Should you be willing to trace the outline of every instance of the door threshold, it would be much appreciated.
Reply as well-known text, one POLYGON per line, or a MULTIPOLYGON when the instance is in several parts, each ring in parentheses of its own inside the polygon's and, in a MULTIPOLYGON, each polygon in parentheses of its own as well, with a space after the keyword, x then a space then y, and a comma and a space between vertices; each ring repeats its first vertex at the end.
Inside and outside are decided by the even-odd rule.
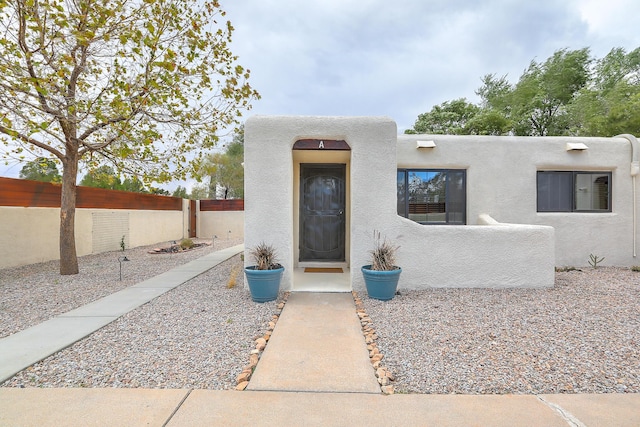
POLYGON ((326 261, 299 261, 297 267, 302 269, 307 268, 341 268, 345 270, 349 268, 348 263, 343 261, 342 262, 326 261))
POLYGON ((319 272, 313 273, 305 273, 304 268, 295 268, 293 272, 293 283, 292 292, 351 292, 350 270, 344 267, 342 273, 319 272))

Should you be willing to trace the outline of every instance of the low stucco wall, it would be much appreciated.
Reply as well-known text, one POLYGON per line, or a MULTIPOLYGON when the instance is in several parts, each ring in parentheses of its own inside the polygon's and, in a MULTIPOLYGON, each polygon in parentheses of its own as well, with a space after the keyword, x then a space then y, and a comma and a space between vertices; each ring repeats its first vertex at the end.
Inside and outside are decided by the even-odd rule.
POLYGON ((212 239, 215 235, 217 239, 244 239, 244 211, 206 211, 204 212, 199 212, 197 231, 198 238, 212 239))
MULTIPOLYGON (((532 288, 553 287, 555 277, 554 228, 546 226, 511 224, 504 224, 493 221, 484 221, 486 225, 454 226, 437 225, 424 226, 398 216, 395 226, 389 229, 385 235, 392 242, 398 245, 398 264, 403 268, 398 289, 412 289, 464 287, 481 288, 532 288)), ((353 289, 364 289, 364 283, 358 267, 352 276, 353 289)), ((370 247, 374 243, 370 238, 370 247)))
MULTIPOLYGON (((101 210, 96 209, 76 209, 76 250, 78 256, 101 252, 119 250, 122 237, 124 236, 126 247, 134 247, 148 245, 159 242, 179 239, 186 235, 182 211, 101 210)), ((42 208, 0 207, 0 233, 4 250, 0 259, 0 268, 5 268, 59 259, 59 230, 60 208, 42 208)))

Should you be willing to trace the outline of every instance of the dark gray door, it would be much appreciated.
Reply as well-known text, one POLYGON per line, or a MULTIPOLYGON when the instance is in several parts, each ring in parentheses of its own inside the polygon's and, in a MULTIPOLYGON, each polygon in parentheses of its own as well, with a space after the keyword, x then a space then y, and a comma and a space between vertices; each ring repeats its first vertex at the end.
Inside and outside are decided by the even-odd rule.
POLYGON ((300 199, 300 261, 345 261, 345 164, 301 164, 300 199))

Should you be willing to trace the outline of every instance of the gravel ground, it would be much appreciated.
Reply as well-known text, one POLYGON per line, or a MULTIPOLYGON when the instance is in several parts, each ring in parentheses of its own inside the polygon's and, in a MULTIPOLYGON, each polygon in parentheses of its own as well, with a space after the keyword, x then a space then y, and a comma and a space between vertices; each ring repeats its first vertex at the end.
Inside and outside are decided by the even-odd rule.
MULTIPOLYGON (((640 274, 625 269, 602 267, 557 273, 555 288, 538 290, 436 289, 417 291, 400 290, 402 294, 387 302, 372 300, 361 294, 365 308, 373 321, 384 365, 394 373, 396 393, 520 394, 640 392, 640 274)), ((2 385, 6 387, 130 387, 231 389, 235 387, 235 377, 247 363, 253 339, 263 333, 276 308, 276 302, 253 304, 239 272, 236 287, 228 290, 227 283, 233 269, 241 271, 242 262, 236 257, 124 316, 74 345, 23 371, 2 385)), ((13 324, 35 323, 50 316, 99 297, 93 278, 105 262, 113 263, 119 252, 82 258, 83 279, 65 280, 42 264, 3 271, 1 299, 4 325, 5 306, 31 304, 30 312, 40 308, 36 304, 47 304, 47 315, 29 314, 13 324), (17 282, 35 289, 33 298, 27 291, 12 295, 4 290, 15 282, 4 279, 7 271, 15 275, 23 269, 31 273, 20 276, 17 282), (70 304, 67 299, 79 300, 80 291, 90 290, 81 302, 70 304), (61 281, 53 292, 51 284, 57 279, 61 281), (63 300, 69 308, 60 308, 63 300)), ((177 255, 147 255, 140 250, 140 269, 128 283, 112 280, 101 283, 99 292, 109 293, 167 269, 186 260, 170 260, 177 255)), ((206 247, 187 256, 200 256, 211 249, 206 247)), ((118 271, 112 266, 101 273, 113 276, 118 271)), ((127 263, 127 273, 133 274, 135 263, 127 263)))
POLYGON ((211 240, 191 239, 196 243, 206 243, 210 245, 192 250, 173 254, 148 254, 151 249, 171 247, 171 242, 164 242, 154 245, 125 250, 124 253, 131 262, 122 262, 122 281, 120 281, 120 264, 117 259, 123 255, 123 251, 117 251, 79 257, 79 274, 64 276, 59 275, 59 261, 53 261, 0 270, 0 338, 30 327, 63 313, 140 282, 216 250, 243 243, 241 239, 219 239, 211 247, 211 240))
POLYGON ((277 301, 259 304, 252 302, 248 291, 243 288, 242 261, 238 255, 200 276, 132 311, 77 343, 24 370, 4 383, 4 387, 116 387, 226 389, 235 388, 237 375, 248 362, 254 339, 264 333, 273 314, 277 312, 277 301), (227 287, 231 277, 236 277, 236 285, 231 288, 227 287))
POLYGON ((640 274, 626 269, 601 267, 596 270, 589 268, 579 271, 557 272, 555 288, 539 290, 436 289, 420 291, 404 291, 387 303, 363 297, 363 302, 379 338, 378 345, 385 357, 383 363, 396 375, 395 390, 400 393, 529 394, 554 393, 640 393, 640 274))

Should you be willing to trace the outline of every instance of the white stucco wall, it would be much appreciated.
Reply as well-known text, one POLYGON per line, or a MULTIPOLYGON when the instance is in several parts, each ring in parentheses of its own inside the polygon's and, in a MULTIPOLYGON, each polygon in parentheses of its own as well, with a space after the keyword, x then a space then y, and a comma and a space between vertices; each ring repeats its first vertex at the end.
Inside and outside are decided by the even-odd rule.
MULTIPOLYGON (((467 170, 467 224, 476 224, 479 214, 487 213, 500 222, 552 226, 555 230, 555 266, 588 266, 589 253, 606 257, 602 265, 625 266, 638 265, 638 260, 633 255, 633 195, 630 171, 631 155, 631 144, 624 138, 511 137, 423 135, 403 135, 398 137, 398 168, 450 168, 467 170), (536 206, 536 172, 540 170, 599 171, 612 171, 612 213, 538 213, 536 206), (589 149, 582 151, 566 151, 567 141, 584 143, 589 149), (437 145, 433 148, 415 148, 418 140, 432 140, 437 145)), ((639 195, 637 189, 636 204, 639 195)))
MULTIPOLYGON (((347 262, 350 267, 352 288, 359 289, 365 287, 359 267, 368 263, 368 252, 372 247, 374 230, 378 230, 400 245, 398 260, 403 269, 400 287, 409 288, 470 286, 475 287, 533 287, 552 286, 554 273, 554 229, 548 226, 518 225, 423 226, 396 215, 396 173, 400 158, 406 167, 426 167, 425 153, 421 153, 411 152, 397 144, 396 125, 391 119, 382 117, 332 117, 254 116, 245 123, 245 244, 248 249, 263 241, 275 245, 280 255, 280 261, 286 268, 283 283, 284 289, 295 289, 291 272, 297 264, 295 243, 297 233, 295 217, 298 209, 295 191, 293 143, 300 139, 344 139, 351 148, 348 164, 350 192, 348 203, 348 249, 347 262)), ((471 167, 462 159, 440 158, 449 167, 471 167)), ((483 212, 481 203, 468 210, 468 218, 483 212)), ((249 266, 252 262, 246 253, 245 262, 249 266)), ((482 190, 496 192, 495 188, 486 187, 482 190)), ((496 218, 500 222, 511 222, 506 219, 496 218)), ((497 165, 501 161, 491 158, 497 165)))
MULTIPOLYGON (((348 212, 347 263, 361 264, 366 256, 367 238, 374 227, 384 226, 390 215, 394 215, 395 201, 389 198, 376 200, 375 194, 395 194, 395 156, 396 126, 392 119, 376 117, 311 117, 289 116, 253 116, 245 124, 245 247, 248 249, 263 241, 274 245, 278 250, 280 261, 285 267, 283 289, 292 289, 292 270, 297 264, 294 225, 298 207, 294 195, 294 163, 292 149, 294 143, 300 139, 326 139, 345 140, 351 148, 350 159, 347 168, 350 172, 350 187, 362 189, 357 195, 351 190, 348 212), (390 180, 384 178, 391 176, 390 180)), ((246 252, 245 263, 250 266, 252 260, 246 252)))

